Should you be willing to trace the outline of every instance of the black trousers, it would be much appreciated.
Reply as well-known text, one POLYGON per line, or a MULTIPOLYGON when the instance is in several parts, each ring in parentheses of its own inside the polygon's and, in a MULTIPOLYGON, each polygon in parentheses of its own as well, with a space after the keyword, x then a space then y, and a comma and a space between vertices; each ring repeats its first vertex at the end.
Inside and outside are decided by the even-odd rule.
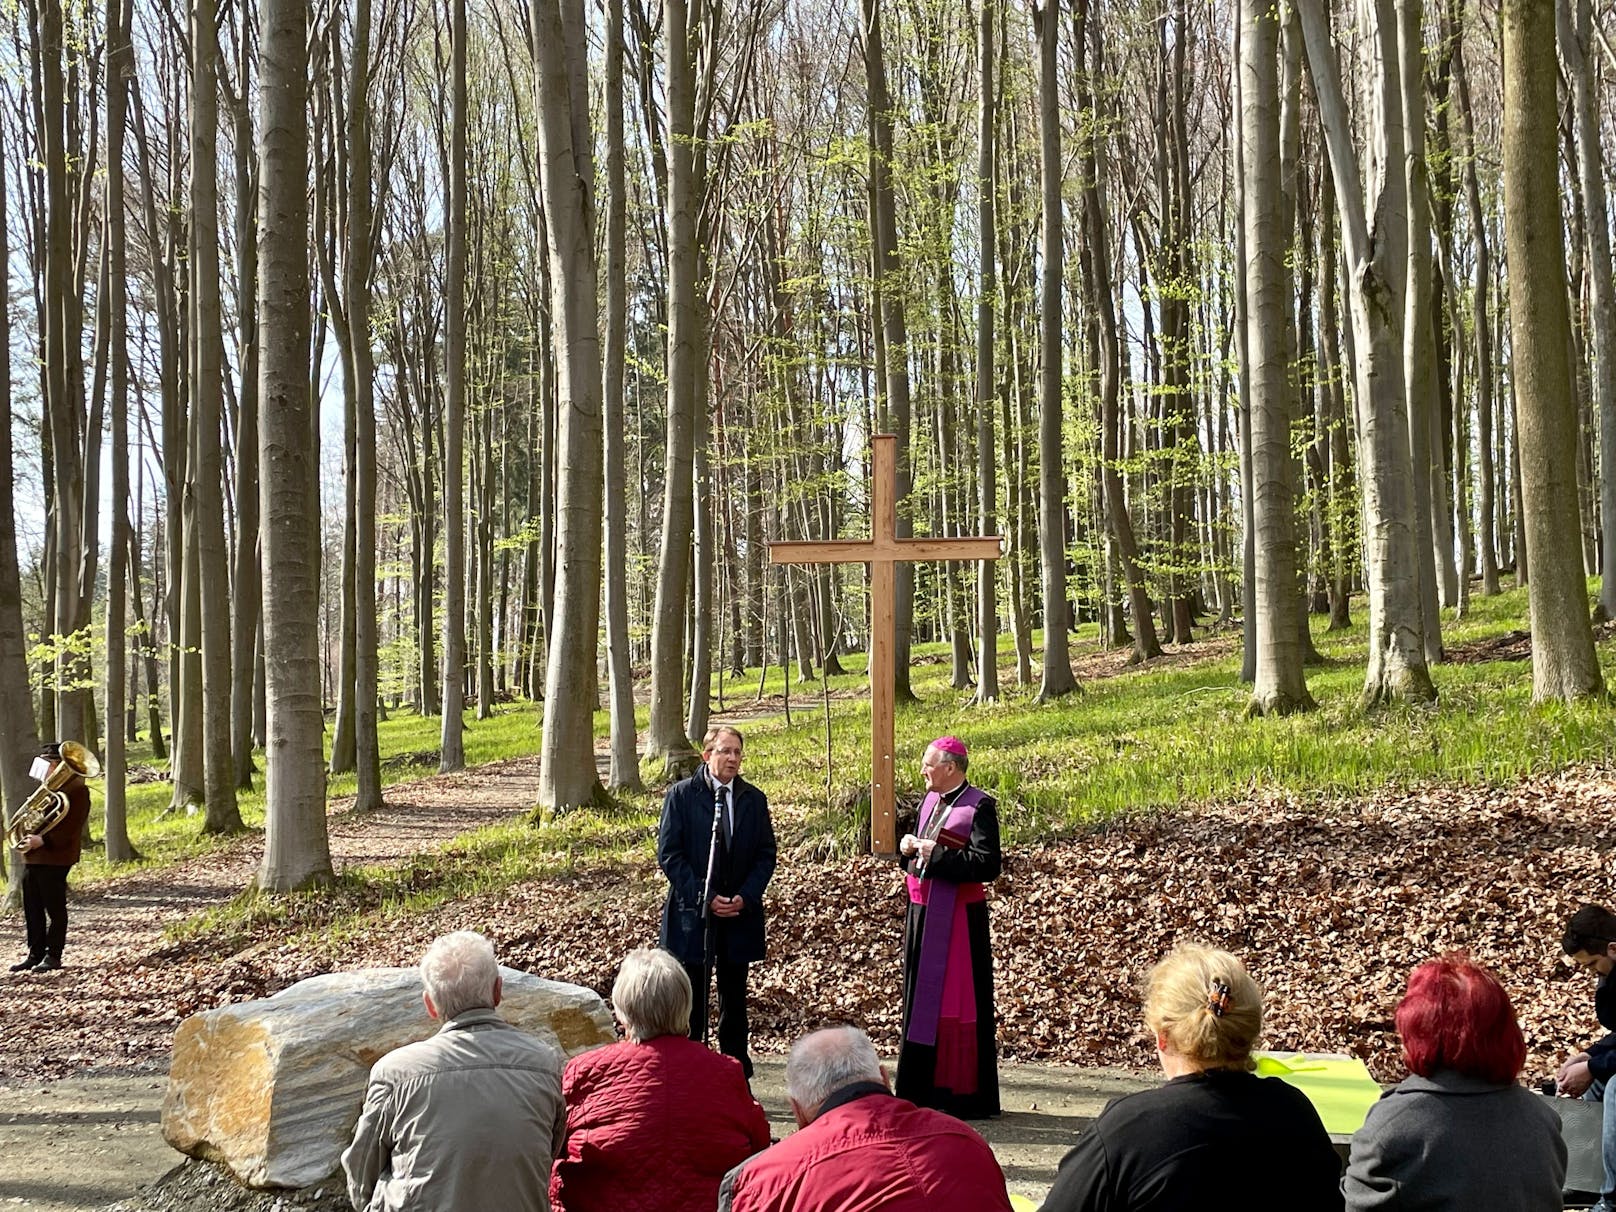
MULTIPOLYGON (((753 1066, 748 1053, 749 1028, 746 999, 749 964, 732 962, 720 957, 716 964, 718 1022, 717 1033, 720 1052, 738 1059, 748 1080, 753 1076, 753 1066)), ((691 981, 693 998, 689 1038, 704 1041, 707 1037, 709 994, 708 983, 709 977, 701 965, 685 964, 685 969, 691 981)))
POLYGON ((60 961, 67 933, 67 882, 69 866, 25 863, 22 881, 22 891, 29 956, 38 957, 48 955, 60 961))

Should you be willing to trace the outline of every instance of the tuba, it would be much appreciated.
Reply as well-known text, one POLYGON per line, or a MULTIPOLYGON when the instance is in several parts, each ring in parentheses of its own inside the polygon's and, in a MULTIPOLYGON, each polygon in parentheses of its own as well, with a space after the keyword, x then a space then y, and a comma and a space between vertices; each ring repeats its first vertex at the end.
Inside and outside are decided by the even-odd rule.
POLYGON ((39 786, 6 821, 5 832, 9 845, 16 849, 29 835, 43 835, 60 823, 69 810, 70 802, 64 788, 75 775, 93 779, 100 773, 100 762, 84 745, 73 741, 63 741, 60 746, 61 759, 41 781, 39 786))

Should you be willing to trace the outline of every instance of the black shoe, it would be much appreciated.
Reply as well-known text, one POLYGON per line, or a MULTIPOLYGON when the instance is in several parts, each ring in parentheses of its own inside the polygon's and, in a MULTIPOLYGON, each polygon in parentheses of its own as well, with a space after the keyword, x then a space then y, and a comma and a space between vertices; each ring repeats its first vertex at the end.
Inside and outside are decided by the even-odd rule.
POLYGON ((37 955, 30 955, 24 960, 10 966, 9 971, 14 973, 31 970, 40 964, 45 957, 37 955))
POLYGON ((48 955, 40 960, 35 967, 35 971, 47 971, 60 970, 63 966, 60 959, 54 956, 48 955))

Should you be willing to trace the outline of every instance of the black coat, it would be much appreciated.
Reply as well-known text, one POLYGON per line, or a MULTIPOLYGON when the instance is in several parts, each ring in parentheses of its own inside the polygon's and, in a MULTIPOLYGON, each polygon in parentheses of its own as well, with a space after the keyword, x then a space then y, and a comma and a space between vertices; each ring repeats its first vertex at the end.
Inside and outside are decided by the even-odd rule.
POLYGON ((1314 1109, 1303 1093, 1275 1078, 1260 1078, 1245 1072, 1214 1070, 1175 1078, 1162 1086, 1112 1101, 1062 1161, 1041 1212, 1189 1212, 1209 1208, 1285 1207, 1296 1212, 1337 1212, 1343 1207, 1339 1159, 1314 1109))
MULTIPOLYGON (((706 765, 701 765, 693 776, 670 787, 665 797, 658 835, 658 862, 670 885, 662 916, 659 944, 687 965, 703 962, 704 926, 701 905, 714 820, 714 793, 706 765)), ((764 891, 776 865, 776 844, 765 794, 739 775, 734 782, 734 826, 729 846, 721 849, 716 895, 743 897, 744 907, 738 917, 717 919, 717 945, 720 955, 731 963, 755 962, 765 958, 764 891)))

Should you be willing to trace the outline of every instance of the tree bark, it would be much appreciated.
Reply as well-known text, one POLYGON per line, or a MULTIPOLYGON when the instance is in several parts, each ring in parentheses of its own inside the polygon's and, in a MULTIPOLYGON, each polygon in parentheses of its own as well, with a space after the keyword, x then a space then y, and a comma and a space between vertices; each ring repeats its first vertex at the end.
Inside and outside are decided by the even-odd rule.
POLYGON ((666 6, 668 126, 669 138, 667 210, 668 271, 668 369, 663 516, 653 619, 651 687, 646 757, 661 762, 668 777, 680 777, 695 761, 684 714, 685 621, 691 584, 691 548, 694 526, 693 481, 697 418, 696 384, 702 357, 698 308, 700 250, 697 241, 698 182, 695 175, 696 45, 703 0, 670 0, 666 6))
MULTIPOLYGON (((0 800, 8 814, 33 790, 27 771, 40 745, 27 658, 28 637, 24 626, 14 511, 8 509, 0 523, 0 800)), ((0 274, 0 417, 12 416, 11 369, 10 278, 0 274)), ((0 434, 0 502, 16 501, 12 428, 8 423, 0 434)), ((4 125, 0 123, 0 265, 10 265, 10 254, 4 125)), ((7 890, 0 907, 11 908, 19 903, 22 864, 7 847, 0 847, 7 867, 7 890)))
MULTIPOLYGON (((466 173, 449 171, 448 193, 445 319, 445 412, 443 494, 445 565, 440 773, 465 767, 463 725, 466 653, 465 620, 465 527, 464 448, 466 375, 466 333, 465 296, 467 219, 466 173)), ((468 128, 466 0, 450 0, 451 81, 450 166, 466 165, 468 128)))
POLYGON ((372 197, 372 139, 369 98, 371 0, 354 0, 348 91, 348 207, 344 269, 345 317, 349 326, 349 343, 354 383, 355 459, 353 592, 356 607, 354 632, 355 680, 353 685, 356 785, 355 811, 368 812, 383 807, 377 718, 379 670, 376 568, 377 463, 371 316, 371 293, 375 221, 372 197))
MULTIPOLYGON (((899 537, 912 537, 910 437, 912 410, 908 361, 909 353, 908 321, 898 244, 895 189, 892 182, 894 109, 887 86, 881 12, 882 0, 862 0, 867 106, 871 138, 870 163, 871 237, 880 325, 885 352, 885 422, 897 439, 896 529, 899 537)), ((894 697, 897 702, 913 701, 910 671, 914 600, 914 564, 898 563, 894 577, 894 697)))
POLYGON ((233 103, 236 174, 235 230, 238 273, 238 359, 240 388, 235 451, 235 493, 237 523, 231 615, 232 663, 232 740, 238 789, 253 788, 253 696, 250 689, 255 679, 262 593, 259 548, 260 541, 258 452, 259 440, 259 341, 257 311, 258 268, 255 199, 257 184, 254 162, 254 132, 248 89, 250 66, 246 28, 239 35, 238 93, 233 103))
POLYGON ((263 610, 267 724, 265 849, 256 879, 260 889, 279 892, 331 881, 332 873, 326 824, 318 623, 320 570, 318 465, 312 397, 309 387, 311 286, 308 257, 307 0, 264 0, 260 7, 259 96, 259 237, 260 396, 264 412, 260 434, 264 576, 277 590, 266 596, 263 610))
POLYGON ((1342 96, 1340 72, 1325 11, 1318 0, 1299 0, 1305 44, 1341 211, 1350 294, 1366 562, 1370 612, 1370 645, 1363 697, 1366 707, 1390 700, 1430 700, 1436 696, 1426 661, 1420 593, 1418 537, 1413 527, 1412 466, 1402 349, 1407 263, 1407 196, 1402 169, 1404 146, 1396 15, 1390 0, 1376 0, 1359 70, 1383 119, 1371 135, 1367 175, 1357 162, 1342 96), (1363 184, 1366 174, 1374 186, 1367 212, 1363 184))
POLYGON ((1315 706, 1305 684, 1301 636, 1295 624, 1297 595, 1295 513, 1290 423, 1296 409, 1290 334, 1294 323, 1288 252, 1291 245, 1281 162, 1278 11, 1265 0, 1243 0, 1241 7, 1241 130, 1244 181, 1242 219, 1249 260, 1246 273, 1246 354, 1249 379, 1256 576, 1252 592, 1256 642, 1253 692, 1247 710, 1252 715, 1287 714, 1315 706))
POLYGON ((586 23, 582 0, 554 0, 534 6, 541 171, 553 271, 552 306, 557 322, 559 484, 557 506, 556 630, 549 643, 539 789, 540 809, 558 812, 598 802, 605 797, 596 770, 592 735, 601 565, 602 387, 594 232, 594 176, 588 88, 586 23))
POLYGON ((1046 0, 1032 11, 1039 48, 1040 165, 1043 213, 1040 294, 1039 526, 1041 581, 1043 600, 1043 667, 1039 698, 1046 700, 1069 693, 1077 687, 1070 663, 1066 576, 1066 513, 1062 411, 1063 365, 1062 292, 1064 269, 1061 133, 1058 46, 1061 0, 1046 0))
MULTIPOLYGON (((106 632, 106 698, 108 722, 103 765, 105 776, 105 852, 108 863, 125 863, 135 858, 127 827, 127 750, 123 716, 128 674, 128 562, 131 543, 127 503, 129 498, 128 389, 129 368, 127 320, 124 145, 128 89, 125 77, 133 62, 129 31, 132 6, 127 0, 110 0, 107 13, 107 148, 104 229, 107 258, 107 298, 99 304, 107 309, 110 405, 112 429, 110 562, 108 570, 106 632)), ((9 485, 0 484, 0 500, 9 500, 9 485)), ((0 243, 0 263, 5 263, 5 247, 0 243)), ((9 367, 0 366, 0 374, 8 373, 9 367)), ((9 336, 0 329, 0 341, 9 336)))
POLYGON ((1557 66, 1554 50, 1554 0, 1510 0, 1503 6, 1503 178, 1509 286, 1511 344, 1514 354, 1523 519, 1531 570, 1529 595, 1532 632, 1534 700, 1570 700, 1604 694, 1604 685, 1593 643, 1586 599, 1575 494, 1576 416, 1568 354, 1570 333, 1557 150, 1557 66))
POLYGON ((1616 285, 1613 281, 1604 155, 1600 135, 1601 114, 1589 49, 1593 26, 1590 0, 1559 0, 1556 9, 1560 51, 1572 86, 1579 186, 1584 210, 1587 247, 1593 405, 1599 424, 1599 528, 1601 532, 1599 613, 1603 619, 1616 618, 1616 285))
POLYGON ((607 183, 605 316, 604 403, 605 518, 604 555, 606 626, 611 730, 608 787, 628 793, 641 791, 634 706, 628 611, 624 377, 623 364, 626 341, 627 280, 626 275, 627 214, 623 96, 624 23, 623 0, 608 0, 606 39, 606 111, 607 183))
MULTIPOLYGON (((993 0, 980 0, 978 38, 979 118, 977 168, 979 268, 976 313, 976 388, 979 534, 994 533, 997 474, 994 441, 994 413, 996 405, 995 354, 996 252, 994 157, 995 134, 994 49, 995 24, 993 0)), ((999 697, 997 662, 998 616, 995 561, 983 560, 978 565, 978 685, 974 701, 979 704, 995 703, 999 697)))
POLYGON ((229 554, 225 544, 221 442, 223 347, 221 320, 217 174, 218 80, 217 0, 194 0, 191 10, 192 74, 191 109, 190 323, 192 344, 191 407, 194 464, 187 482, 195 537, 195 565, 187 568, 187 575, 194 573, 201 645, 203 766, 205 795, 204 832, 235 833, 243 828, 235 797, 236 773, 231 731, 231 666, 229 590, 229 554))

